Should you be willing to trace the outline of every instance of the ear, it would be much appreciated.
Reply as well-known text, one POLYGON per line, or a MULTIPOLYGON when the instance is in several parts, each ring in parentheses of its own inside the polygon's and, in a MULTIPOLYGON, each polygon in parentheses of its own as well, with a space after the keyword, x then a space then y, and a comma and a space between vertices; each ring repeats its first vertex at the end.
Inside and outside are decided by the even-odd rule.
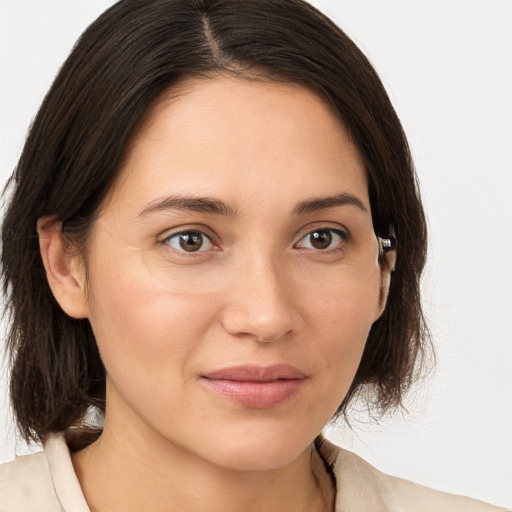
MULTIPOLYGON (((381 316, 385 309, 387 302, 391 281, 391 277, 392 273, 395 269, 397 253, 396 250, 396 243, 391 247, 384 250, 382 245, 382 241, 379 241, 379 262, 381 269, 381 278, 379 300, 379 312, 377 318, 381 316)), ((393 240, 396 240, 395 236, 395 232, 392 226, 390 226, 389 233, 393 240)))
POLYGON ((64 241, 62 233, 62 223, 53 217, 41 217, 37 222, 40 250, 49 285, 55 298, 65 313, 74 318, 87 318, 89 313, 85 285, 85 274, 82 261, 79 254, 75 253, 64 241))

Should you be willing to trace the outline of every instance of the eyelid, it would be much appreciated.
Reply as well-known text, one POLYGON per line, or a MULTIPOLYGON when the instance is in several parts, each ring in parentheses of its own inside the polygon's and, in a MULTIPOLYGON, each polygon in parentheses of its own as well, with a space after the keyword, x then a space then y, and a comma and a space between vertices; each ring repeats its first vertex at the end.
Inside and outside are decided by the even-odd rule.
POLYGON ((211 251, 217 251, 221 250, 220 246, 216 241, 217 236, 211 229, 204 225, 194 224, 196 225, 184 225, 164 231, 158 238, 160 244, 165 246, 180 256, 198 256, 211 251), (168 242, 172 238, 187 233, 199 233, 209 241, 212 246, 210 249, 194 251, 189 252, 172 247, 168 242))
POLYGON ((218 238, 217 234, 210 228, 206 225, 200 224, 187 224, 183 225, 180 225, 173 228, 169 228, 161 232, 157 237, 160 242, 162 242, 173 236, 181 233, 192 232, 196 232, 200 233, 208 238, 213 241, 218 238))
POLYGON ((349 229, 342 225, 341 224, 328 222, 315 222, 307 225, 303 227, 296 232, 295 238, 298 242, 308 235, 316 231, 324 230, 329 231, 333 231, 338 233, 349 241, 351 237, 349 229))
POLYGON ((317 249, 304 247, 300 247, 299 243, 306 239, 307 237, 316 232, 321 231, 328 231, 334 233, 342 239, 344 243, 348 242, 350 239, 350 235, 348 230, 340 226, 335 227, 323 225, 319 225, 314 227, 308 227, 307 231, 302 234, 298 240, 294 245, 294 248, 300 248, 317 252, 322 253, 328 253, 332 251, 340 250, 339 243, 338 246, 326 249, 317 249))

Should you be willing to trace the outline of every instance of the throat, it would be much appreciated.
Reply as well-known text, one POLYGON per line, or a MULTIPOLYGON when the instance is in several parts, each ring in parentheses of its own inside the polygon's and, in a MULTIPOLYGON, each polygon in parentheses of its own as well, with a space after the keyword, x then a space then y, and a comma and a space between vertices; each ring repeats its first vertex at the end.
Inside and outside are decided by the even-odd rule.
POLYGON ((194 467, 170 460, 166 470, 158 461, 151 461, 151 457, 140 457, 134 460, 129 453, 123 453, 103 445, 101 439, 73 456, 73 463, 85 497, 92 512, 127 512, 145 510, 172 512, 204 512, 206 502, 209 512, 280 512, 285 509, 297 512, 334 512, 335 486, 327 465, 313 445, 287 467, 270 471, 251 472, 223 471, 207 473, 204 467, 194 467))

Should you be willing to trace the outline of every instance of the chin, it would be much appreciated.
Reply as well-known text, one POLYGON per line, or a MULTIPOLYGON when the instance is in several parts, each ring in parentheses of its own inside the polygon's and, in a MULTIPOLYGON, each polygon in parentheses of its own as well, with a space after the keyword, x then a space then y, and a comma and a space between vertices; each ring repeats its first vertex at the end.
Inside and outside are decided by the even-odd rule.
POLYGON ((309 445, 303 447, 285 450, 274 447, 268 449, 261 449, 261 447, 253 449, 247 447, 241 448, 233 452, 218 453, 213 461, 217 465, 233 471, 260 472, 266 472, 280 469, 288 465, 300 456, 309 445))
POLYGON ((295 432, 289 428, 285 430, 273 427, 269 425, 266 429, 256 432, 246 431, 227 434, 220 439, 204 440, 203 458, 208 460, 218 466, 237 471, 272 471, 288 465, 308 449, 316 436, 315 434, 307 435, 295 432))

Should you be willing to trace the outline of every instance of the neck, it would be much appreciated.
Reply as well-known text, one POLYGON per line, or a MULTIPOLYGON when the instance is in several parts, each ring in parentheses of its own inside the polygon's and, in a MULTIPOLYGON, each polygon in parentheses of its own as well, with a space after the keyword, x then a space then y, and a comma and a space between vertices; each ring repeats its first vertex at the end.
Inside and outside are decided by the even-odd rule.
POLYGON ((139 432, 124 429, 122 436, 112 433, 121 431, 110 429, 107 421, 103 434, 95 443, 73 455, 73 462, 85 496, 92 512, 106 512, 150 510, 157 512, 205 511, 206 505, 209 512, 275 512, 285 510, 316 512, 329 512, 333 510, 334 496, 334 487, 321 459, 314 446, 308 447, 299 456, 283 467, 266 471, 243 471, 220 467, 185 451, 152 433, 141 436, 139 432))

